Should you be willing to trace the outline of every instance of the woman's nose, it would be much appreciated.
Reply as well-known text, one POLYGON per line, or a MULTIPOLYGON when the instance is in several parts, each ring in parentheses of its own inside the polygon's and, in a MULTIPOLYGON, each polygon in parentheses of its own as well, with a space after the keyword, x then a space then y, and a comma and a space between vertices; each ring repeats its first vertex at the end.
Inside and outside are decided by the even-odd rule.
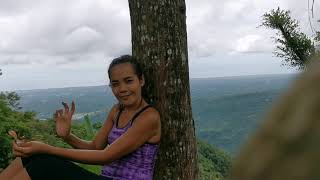
POLYGON ((122 82, 119 86, 119 92, 121 93, 122 92, 126 92, 127 90, 127 86, 123 83, 122 82))

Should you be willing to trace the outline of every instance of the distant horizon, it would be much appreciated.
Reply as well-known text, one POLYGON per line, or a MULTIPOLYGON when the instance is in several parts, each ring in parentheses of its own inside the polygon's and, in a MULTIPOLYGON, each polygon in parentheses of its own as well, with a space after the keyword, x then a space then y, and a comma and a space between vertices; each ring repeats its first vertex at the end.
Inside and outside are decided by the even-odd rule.
MULTIPOLYGON (((291 72, 289 73, 280 73, 262 74, 251 74, 239 75, 221 76, 203 77, 191 77, 190 80, 195 79, 215 79, 232 78, 242 77, 259 76, 273 76, 290 75, 297 75, 300 73, 298 72, 291 72)), ((107 84, 98 84, 96 85, 84 85, 74 86, 56 87, 39 88, 31 89, 20 89, 4 90, 0 90, 0 92, 20 91, 24 91, 41 90, 58 89, 69 88, 73 88, 90 87, 107 86, 107 84)))

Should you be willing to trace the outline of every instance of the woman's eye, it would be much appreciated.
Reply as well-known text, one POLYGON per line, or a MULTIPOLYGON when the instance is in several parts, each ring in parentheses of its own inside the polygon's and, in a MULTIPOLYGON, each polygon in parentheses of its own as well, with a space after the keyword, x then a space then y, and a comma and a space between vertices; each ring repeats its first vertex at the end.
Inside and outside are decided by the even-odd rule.
POLYGON ((115 87, 119 86, 119 83, 113 83, 112 82, 111 87, 115 87))
POLYGON ((132 80, 127 80, 126 82, 128 83, 132 83, 134 81, 132 80))

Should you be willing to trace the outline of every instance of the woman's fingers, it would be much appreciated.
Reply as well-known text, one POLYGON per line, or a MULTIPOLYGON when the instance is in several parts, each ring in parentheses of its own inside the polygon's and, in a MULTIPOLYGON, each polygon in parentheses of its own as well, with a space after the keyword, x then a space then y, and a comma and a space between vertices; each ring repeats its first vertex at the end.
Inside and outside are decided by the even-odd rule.
POLYGON ((15 131, 11 130, 7 133, 10 133, 8 134, 14 138, 14 142, 19 145, 21 143, 25 142, 26 141, 24 136, 23 136, 19 138, 18 137, 17 133, 15 131))
POLYGON ((17 151, 18 152, 23 153, 23 148, 20 148, 17 142, 13 141, 12 145, 13 149, 13 151, 17 151))
POLYGON ((18 144, 17 143, 18 147, 24 148, 22 147, 29 147, 33 144, 29 141, 22 141, 22 142, 18 144))
POLYGON ((64 105, 65 113, 68 114, 69 112, 69 107, 67 103, 63 102, 62 103, 63 107, 64 105))
POLYGON ((57 122, 65 121, 69 122, 72 118, 73 113, 74 115, 75 109, 75 104, 73 100, 71 106, 71 111, 67 103, 63 102, 62 103, 63 107, 64 105, 64 109, 60 109, 56 110, 56 112, 54 114, 54 118, 56 121, 57 122))
POLYGON ((59 119, 62 115, 63 110, 61 109, 57 110, 56 110, 54 114, 54 118, 57 119, 59 119))
POLYGON ((28 155, 26 154, 24 149, 19 148, 19 146, 14 140, 13 142, 12 148, 13 152, 13 155, 16 157, 28 157, 28 155))
POLYGON ((13 151, 13 155, 16 157, 26 157, 28 156, 24 154, 17 151, 13 151))
POLYGON ((59 109, 58 111, 57 109, 58 117, 62 117, 63 115, 63 109, 59 109))
POLYGON ((71 115, 73 115, 75 111, 75 104, 73 100, 72 102, 71 111, 71 115))
POLYGON ((15 131, 11 130, 7 132, 9 133, 8 134, 16 140, 18 140, 18 137, 15 131))
POLYGON ((62 103, 63 107, 64 105, 64 109, 60 109, 56 110, 55 114, 54 112, 54 117, 56 118, 60 117, 64 115, 70 115, 70 112, 72 117, 73 113, 74 115, 75 109, 75 104, 73 100, 71 106, 71 111, 70 110, 70 109, 67 103, 63 102, 62 103))
POLYGON ((54 119, 56 120, 58 116, 57 110, 53 115, 54 119))
POLYGON ((26 143, 20 142, 22 143, 18 143, 14 141, 13 144, 13 151, 21 154, 28 155, 31 151, 30 146, 31 148, 31 143, 29 142, 24 142, 26 143))

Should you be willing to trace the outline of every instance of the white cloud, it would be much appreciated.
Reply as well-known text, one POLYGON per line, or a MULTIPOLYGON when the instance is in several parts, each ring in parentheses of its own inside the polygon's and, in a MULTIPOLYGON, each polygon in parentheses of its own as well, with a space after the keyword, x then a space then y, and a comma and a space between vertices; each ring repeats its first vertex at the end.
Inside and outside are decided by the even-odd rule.
MULTIPOLYGON (((34 68, 46 69, 55 67, 72 69, 76 74, 76 67, 81 68, 90 67, 101 70, 101 64, 105 65, 111 58, 131 52, 131 32, 128 0, 5 0, 1 0, 0 11, 0 66, 5 73, 10 69, 19 67, 23 69, 31 64, 34 68)), ((294 18, 298 19, 304 32, 311 34, 308 19, 307 1, 295 0, 223 0, 186 0, 187 12, 187 24, 190 67, 194 67, 196 62, 201 62, 204 58, 210 64, 206 67, 219 67, 224 70, 223 75, 230 73, 237 73, 235 67, 233 70, 221 67, 236 63, 243 62, 259 54, 273 58, 272 55, 275 45, 271 38, 276 32, 262 28, 257 28, 261 23, 261 16, 266 12, 279 6, 284 9, 290 9, 294 18)), ((320 16, 320 1, 315 1, 315 17, 312 21, 317 29, 320 24, 315 22, 320 16)), ((248 69, 259 69, 259 64, 248 63, 248 69)), ((212 75, 208 70, 202 70, 203 77, 205 71, 208 77, 212 75)), ((48 71, 48 80, 54 76, 48 71)), ((191 68, 192 71, 201 71, 200 69, 191 68)), ((277 69, 276 71, 287 72, 286 70, 277 69)), ((32 73, 32 71, 26 70, 25 72, 32 73)), ((261 68, 267 66, 263 64, 261 68)))
POLYGON ((270 53, 274 48, 270 38, 266 38, 260 35, 256 34, 249 34, 236 40, 236 42, 234 46, 234 51, 231 53, 270 53))
POLYGON ((82 50, 85 51, 89 51, 90 49, 94 49, 95 44, 101 40, 102 38, 100 33, 99 33, 95 30, 87 26, 83 26, 85 27, 80 27, 76 29, 71 31, 70 33, 66 35, 62 42, 62 50, 65 49, 76 51, 82 50))
POLYGON ((50 61, 53 59, 63 59, 67 61, 71 59, 76 62, 75 57, 79 57, 84 54, 105 54, 105 57, 117 56, 125 52, 129 53, 131 48, 130 41, 130 22, 128 9, 125 1, 114 2, 98 0, 94 1, 83 0, 79 1, 72 0, 66 1, 59 0, 55 1, 45 0, 47 1, 33 1, 29 3, 21 4, 19 8, 14 7, 9 1, 5 1, 6 7, 17 13, 10 13, 8 9, 6 15, 0 16, 0 36, 5 38, 0 38, 0 55, 7 57, 0 59, 0 65, 9 65, 8 59, 14 64, 22 64, 25 62, 30 62, 37 63, 38 56, 46 57, 41 61, 50 61), (26 57, 35 56, 30 60, 26 61, 26 57), (23 11, 18 11, 18 9, 23 9, 23 11), (70 57, 72 53, 73 58, 70 57))
POLYGON ((247 35, 243 37, 238 39, 236 43, 236 45, 235 50, 239 52, 248 52, 253 50, 253 48, 257 47, 255 46, 257 43, 262 37, 258 35, 247 35))
MULTIPOLYGON (((93 1, 85 0, 71 0, 67 1, 57 0, 46 0, 24 1, 2 0, 0 19, 0 42, 0 54, 11 54, 15 62, 19 61, 18 57, 13 54, 22 53, 31 55, 34 53, 50 56, 63 56, 73 54, 103 53, 107 56, 117 56, 124 53, 129 53, 131 48, 130 41, 130 25, 129 10, 127 1, 121 0, 117 1, 105 0, 97 0, 93 1)), ((276 0, 265 1, 249 0, 240 0, 236 1, 230 0, 221 1, 215 0, 187 0, 187 21, 190 56, 194 58, 210 56, 218 52, 232 52, 236 51, 247 52, 272 52, 271 46, 266 46, 265 43, 272 44, 274 42, 265 40, 276 33, 271 31, 266 38, 266 31, 256 29, 261 23, 261 15, 273 8, 280 6, 284 8, 290 8, 294 17, 300 20, 305 28, 309 22, 305 19, 307 14, 307 9, 302 7, 307 7, 307 2, 296 0, 284 0, 280 1, 276 0), (262 37, 263 40, 249 40, 250 35, 262 37)), ((0 59, 0 64, 4 64, 2 59, 0 59)), ((319 7, 317 1, 315 8, 319 7)))
MULTIPOLYGON (((223 52, 232 53, 241 49, 241 53, 271 53, 275 46, 274 42, 270 39, 277 32, 269 29, 268 30, 263 27, 257 28, 261 23, 263 14, 280 6, 283 9, 290 9, 293 18, 299 20, 304 33, 311 34, 308 17, 307 1, 295 0, 270 0, 266 1, 252 0, 240 0, 236 1, 232 0, 227 0, 223 1, 213 0, 209 1, 205 0, 187 0, 188 13, 187 20, 188 24, 189 40, 190 56, 195 57, 208 56, 213 55, 218 52, 223 52), (253 40, 251 35, 262 37, 260 40, 253 40), (240 44, 246 41, 245 44, 240 44), (249 36, 251 40, 248 39, 249 36), (251 42, 249 46, 249 41, 251 42)), ((319 5, 315 4, 315 9, 319 8, 319 5)), ((320 23, 313 23, 319 27, 320 23)), ((320 13, 317 17, 320 19, 320 13)))

